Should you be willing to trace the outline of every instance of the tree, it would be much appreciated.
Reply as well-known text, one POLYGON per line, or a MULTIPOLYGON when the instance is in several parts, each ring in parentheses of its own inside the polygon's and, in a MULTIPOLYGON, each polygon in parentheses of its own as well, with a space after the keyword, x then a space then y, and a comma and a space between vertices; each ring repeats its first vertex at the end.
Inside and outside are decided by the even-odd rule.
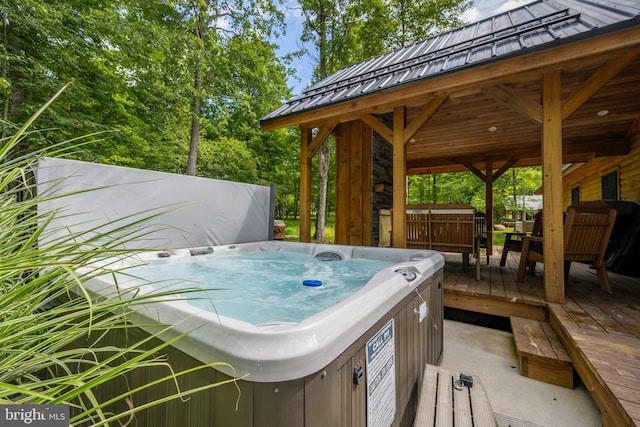
POLYGON ((389 12, 388 21, 391 25, 388 31, 388 46, 394 49, 406 46, 411 43, 423 40, 448 30, 459 26, 463 23, 460 18, 463 12, 469 7, 470 3, 463 0, 391 0, 388 4, 389 12))
POLYGON ((408 192, 408 199, 410 204, 423 203, 454 203, 469 204, 473 205, 479 209, 484 209, 484 183, 476 177, 471 172, 459 172, 457 173, 446 173, 430 175, 418 175, 409 177, 408 192))
MULTIPOLYGON (((208 0, 182 0, 178 2, 133 0, 123 3, 117 0, 8 0, 0 4, 3 30, 0 54, 2 98, 2 134, 6 136, 16 131, 7 124, 22 121, 64 83, 74 80, 73 84, 41 118, 43 127, 60 130, 48 136, 45 130, 23 142, 19 149, 25 152, 62 139, 69 139, 90 133, 105 132, 103 142, 76 152, 75 157, 85 160, 181 173, 194 166, 198 139, 202 136, 208 141, 223 145, 231 139, 242 142, 258 158, 257 167, 270 167, 260 150, 263 144, 279 145, 278 137, 288 141, 286 133, 261 134, 258 119, 291 95, 286 85, 287 66, 275 54, 275 46, 267 41, 271 34, 282 29, 282 16, 270 0, 245 2, 239 8, 234 2, 212 2, 208 0)), ((216 158, 204 159, 208 167, 198 168, 199 173, 225 169, 213 166, 216 158)), ((261 175, 255 170, 237 179, 261 175)), ((204 149, 204 156, 214 152, 210 149, 204 149)))
MULTIPOLYGON (((328 47, 329 33, 331 25, 331 20, 336 16, 335 9, 336 4, 330 1, 324 0, 312 0, 301 2, 302 10, 305 16, 303 36, 303 40, 308 40, 315 39, 319 53, 317 71, 320 81, 328 76, 328 47)), ((316 218, 316 226, 315 233, 313 237, 317 240, 324 240, 324 230, 326 215, 326 199, 328 168, 328 146, 325 140, 319 149, 318 159, 318 188, 316 218)))
POLYGON ((494 202, 498 208, 503 211, 508 209, 514 211, 525 209, 524 197, 533 195, 542 185, 542 172, 541 167, 525 167, 521 168, 512 168, 511 173, 506 173, 494 182, 494 194, 495 192, 494 202))
POLYGON ((283 26, 283 16, 271 0, 248 0, 241 2, 234 2, 203 0, 185 0, 179 9, 183 12, 183 26, 191 36, 188 40, 188 55, 192 57, 193 87, 191 106, 191 121, 189 151, 186 174, 195 175, 200 131, 201 109, 203 103, 215 105, 220 99, 233 93, 227 83, 234 80, 238 64, 224 53, 235 40, 245 37, 254 40, 262 38, 268 39, 275 28, 283 26))
POLYGON ((8 0, 0 6, 3 19, 3 38, 1 56, 6 85, 2 101, 4 114, 3 135, 9 135, 16 131, 6 123, 23 121, 59 87, 70 81, 75 82, 41 118, 44 129, 59 129, 54 133, 44 132, 23 142, 18 150, 27 152, 49 144, 51 138, 54 142, 96 132, 111 132, 100 144, 75 152, 75 158, 138 167, 170 168, 179 150, 174 149, 172 136, 178 134, 181 91, 174 88, 168 89, 175 74, 165 73, 167 52, 175 51, 175 38, 171 37, 169 29, 149 19, 149 14, 174 13, 172 9, 156 4, 154 8, 142 1, 132 1, 124 5, 117 1, 8 0), (147 49, 148 40, 154 40, 153 49, 147 49))

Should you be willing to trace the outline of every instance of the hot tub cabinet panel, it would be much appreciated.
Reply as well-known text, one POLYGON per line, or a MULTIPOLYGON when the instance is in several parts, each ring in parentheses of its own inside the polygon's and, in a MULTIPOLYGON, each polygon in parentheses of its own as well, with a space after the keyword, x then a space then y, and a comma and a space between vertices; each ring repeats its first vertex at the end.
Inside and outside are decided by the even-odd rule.
MULTIPOLYGON (((412 284, 411 289, 381 316, 371 320, 370 326, 326 364, 301 377, 281 380, 251 381, 243 379, 189 396, 185 401, 175 400, 167 404, 144 411, 137 415, 137 426, 232 426, 236 427, 279 426, 325 427, 330 426, 367 426, 372 408, 368 408, 368 388, 372 383, 367 378, 367 369, 374 369, 367 356, 371 354, 369 343, 383 331, 393 330, 393 343, 391 356, 395 380, 392 387, 395 408, 391 426, 411 426, 417 409, 418 393, 426 364, 439 364, 442 355, 443 335, 442 265, 437 262, 437 269, 428 276, 423 276, 418 284, 412 284), (360 385, 354 382, 354 370, 358 365, 363 368, 360 385)), ((230 379, 229 373, 207 368, 179 379, 179 384, 192 387, 230 379)), ((200 359, 188 354, 188 348, 170 347, 166 354, 174 370, 178 371, 201 365, 200 359)), ((125 380, 131 388, 167 374, 166 368, 159 367, 156 371, 133 372, 125 380)), ((137 396, 133 403, 138 406, 149 400, 166 396, 173 386, 168 383, 153 388, 137 396)), ((122 378, 120 383, 107 384, 100 392, 103 399, 126 387, 122 378)), ((108 339, 123 345, 128 337, 121 331, 113 331, 108 339)), ((137 329, 126 333, 142 336, 146 331, 137 329)), ((336 328, 344 328, 350 325, 335 325, 336 328)))

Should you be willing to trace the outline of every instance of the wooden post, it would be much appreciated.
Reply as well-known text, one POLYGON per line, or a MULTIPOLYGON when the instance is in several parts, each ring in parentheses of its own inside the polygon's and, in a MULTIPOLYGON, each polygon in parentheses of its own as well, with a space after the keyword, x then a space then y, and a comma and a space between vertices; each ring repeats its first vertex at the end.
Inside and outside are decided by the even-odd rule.
POLYGON ((397 248, 406 248, 406 169, 404 135, 405 119, 405 112, 404 107, 399 107, 394 109, 393 116, 393 205, 392 228, 392 247, 397 248))
POLYGON ((486 181, 485 190, 485 195, 486 215, 485 222, 486 220, 487 244, 487 253, 491 255, 493 252, 492 234, 493 228, 493 166, 491 160, 487 160, 486 163, 485 183, 486 181))
POLYGON ((562 199, 562 115, 561 92, 561 75, 560 71, 544 73, 542 84, 542 102, 543 112, 542 135, 543 205, 543 220, 544 250, 543 252, 545 301, 556 303, 564 303, 564 249, 562 199))
POLYGON ((309 154, 308 147, 312 139, 312 133, 310 128, 301 128, 300 161, 300 213, 299 238, 301 242, 311 242, 311 237, 311 158, 309 154))

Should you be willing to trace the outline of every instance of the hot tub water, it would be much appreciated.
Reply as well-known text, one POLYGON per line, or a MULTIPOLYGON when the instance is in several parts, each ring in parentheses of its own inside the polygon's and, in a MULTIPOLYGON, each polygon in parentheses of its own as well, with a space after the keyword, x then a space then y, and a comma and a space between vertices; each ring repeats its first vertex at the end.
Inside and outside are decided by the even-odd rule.
POLYGON ((390 262, 362 259, 347 259, 336 261, 326 261, 308 254, 289 252, 251 252, 230 255, 197 257, 193 262, 176 262, 136 267, 127 270, 127 274, 152 283, 153 288, 179 290, 186 288, 201 288, 201 292, 190 292, 186 297, 188 303, 200 308, 257 325, 266 323, 297 322, 322 311, 349 297, 363 287, 381 269, 395 264, 390 262), (321 281, 321 285, 304 286, 304 280, 321 281))

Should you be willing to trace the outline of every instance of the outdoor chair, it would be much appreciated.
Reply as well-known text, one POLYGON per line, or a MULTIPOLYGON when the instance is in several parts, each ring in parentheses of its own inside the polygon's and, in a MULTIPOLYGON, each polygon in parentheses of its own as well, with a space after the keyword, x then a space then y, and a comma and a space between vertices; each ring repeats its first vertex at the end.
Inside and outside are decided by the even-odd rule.
MULTIPOLYGON (((604 257, 606 250, 616 218, 617 211, 608 204, 601 202, 580 202, 569 206, 564 224, 564 278, 566 283, 568 279, 571 262, 583 262, 592 264, 597 271, 600 288, 604 291, 612 293, 604 261, 604 257)), ((523 282, 527 266, 531 262, 543 262, 542 245, 543 237, 537 236, 523 236, 522 241, 522 247, 520 261, 516 281, 523 282)), ((535 269, 535 265, 531 270, 532 274, 535 269)))
MULTIPOLYGON (((505 266, 507 257, 509 251, 522 252, 522 237, 527 235, 527 233, 517 232, 509 232, 505 234, 505 239, 500 262, 500 267, 505 266)), ((542 211, 540 210, 535 214, 533 227, 530 236, 542 236, 542 211)))
POLYGON ((490 254, 489 250, 488 241, 489 236, 487 232, 486 218, 486 214, 482 212, 476 212, 475 219, 475 227, 476 247, 474 252, 477 254, 479 262, 480 249, 485 249, 486 253, 486 264, 489 265, 490 261, 490 254))

